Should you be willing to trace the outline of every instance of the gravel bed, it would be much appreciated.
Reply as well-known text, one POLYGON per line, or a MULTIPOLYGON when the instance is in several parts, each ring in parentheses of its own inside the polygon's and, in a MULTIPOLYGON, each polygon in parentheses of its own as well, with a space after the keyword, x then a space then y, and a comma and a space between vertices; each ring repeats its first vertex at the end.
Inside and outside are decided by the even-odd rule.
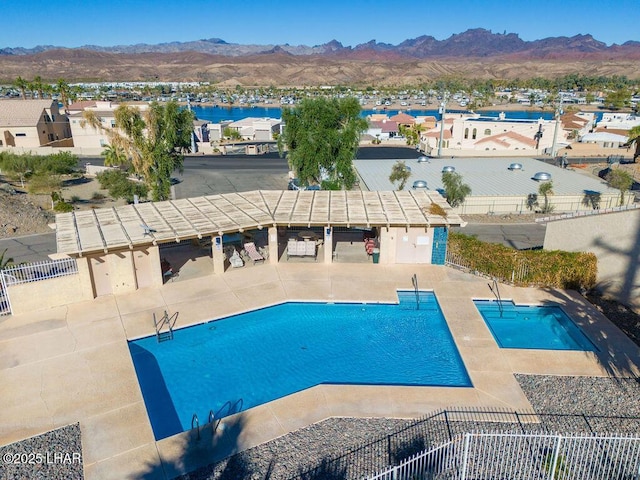
POLYGON ((83 468, 80 424, 72 424, 28 439, 5 446, 0 447, 0 479, 5 480, 29 479, 34 480, 68 480, 83 479, 83 468))
MULTIPOLYGON (((394 439, 397 449, 402 450, 405 457, 426 447, 424 441, 410 441, 411 431, 420 436, 426 435, 424 428, 434 428, 429 426, 412 426, 415 421, 386 419, 331 418, 245 451, 226 460, 177 478, 184 480, 208 480, 234 478, 260 479, 321 478, 354 478, 353 470, 371 471, 370 459, 365 458, 369 452, 381 457, 380 465, 373 470, 384 467, 389 459, 386 442, 372 442, 401 430, 405 431, 404 439, 394 439), (319 469, 312 473, 306 472, 313 467, 319 469), (344 459, 334 460, 344 454, 344 459)), ((574 417, 544 415, 543 424, 524 424, 486 421, 464 422, 452 422, 449 426, 453 435, 469 431, 534 431, 632 433, 640 431, 640 404, 630 400, 640 398, 640 382, 636 379, 616 379, 604 378, 515 375, 536 413, 552 414, 574 414, 574 417), (634 420, 612 420, 605 422, 595 418, 601 415, 638 417, 634 420)), ((444 436, 429 430, 429 438, 444 436)))

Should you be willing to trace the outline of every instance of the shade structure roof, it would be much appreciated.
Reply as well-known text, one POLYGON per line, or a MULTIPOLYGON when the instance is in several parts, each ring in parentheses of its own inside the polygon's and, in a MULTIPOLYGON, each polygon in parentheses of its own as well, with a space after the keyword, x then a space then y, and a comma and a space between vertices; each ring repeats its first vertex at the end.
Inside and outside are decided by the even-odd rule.
POLYGON ((347 227, 400 226, 409 227, 454 226, 464 225, 462 219, 454 213, 441 195, 435 191, 420 190, 402 191, 301 191, 257 190, 253 191, 205 196, 158 202, 152 202, 58 214, 56 218, 56 237, 58 254, 79 255, 111 251, 223 234, 273 226, 343 226, 347 227), (431 212, 431 204, 439 205, 446 213, 446 217, 431 212))

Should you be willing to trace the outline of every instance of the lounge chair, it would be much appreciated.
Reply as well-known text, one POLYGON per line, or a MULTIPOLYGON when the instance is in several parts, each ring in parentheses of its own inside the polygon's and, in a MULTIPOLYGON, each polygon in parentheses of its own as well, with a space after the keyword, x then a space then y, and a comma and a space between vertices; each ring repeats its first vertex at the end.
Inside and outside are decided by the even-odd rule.
POLYGON ((244 262, 241 257, 237 250, 234 249, 232 254, 229 258, 230 263, 233 268, 237 268, 242 267, 244 266, 244 262))
POLYGON ((252 242, 248 242, 244 244, 244 249, 254 264, 260 261, 264 261, 265 259, 257 250, 256 245, 252 242))

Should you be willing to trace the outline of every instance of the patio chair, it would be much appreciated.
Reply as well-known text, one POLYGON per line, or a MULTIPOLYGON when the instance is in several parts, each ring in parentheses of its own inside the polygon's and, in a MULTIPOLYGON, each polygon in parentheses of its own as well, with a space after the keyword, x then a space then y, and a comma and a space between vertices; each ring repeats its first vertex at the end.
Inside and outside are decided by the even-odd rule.
POLYGON ((233 269, 234 268, 239 268, 244 266, 244 262, 237 250, 234 249, 232 254, 229 258, 230 263, 233 269))
POLYGON ((248 242, 244 244, 244 249, 247 253, 249 257, 253 262, 255 265, 255 263, 260 261, 264 261, 264 257, 258 252, 256 247, 254 243, 252 242, 248 242))

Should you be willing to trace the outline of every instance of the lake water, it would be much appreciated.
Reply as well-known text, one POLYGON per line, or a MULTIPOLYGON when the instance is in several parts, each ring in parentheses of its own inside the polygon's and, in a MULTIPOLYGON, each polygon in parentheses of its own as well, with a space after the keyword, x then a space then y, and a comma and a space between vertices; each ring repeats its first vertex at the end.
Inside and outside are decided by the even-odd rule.
MULTIPOLYGON (((191 106, 198 119, 205 120, 215 123, 227 120, 232 121, 237 121, 248 117, 269 118, 281 118, 281 108, 277 107, 231 107, 209 106, 191 106)), ((392 110, 378 110, 366 109, 361 112, 362 117, 377 113, 385 113, 392 116, 403 110, 413 116, 434 116, 439 119, 439 114, 437 109, 420 110, 416 109, 392 110)), ((549 120, 553 118, 553 112, 523 111, 512 111, 506 112, 506 119, 523 119, 536 120, 540 118, 549 120)), ((495 111, 485 111, 481 112, 481 116, 493 117, 497 118, 501 111, 497 110, 495 111)), ((448 110, 447 113, 461 113, 466 112, 463 110, 448 110)), ((602 113, 598 112, 596 118, 600 117, 602 113)))

